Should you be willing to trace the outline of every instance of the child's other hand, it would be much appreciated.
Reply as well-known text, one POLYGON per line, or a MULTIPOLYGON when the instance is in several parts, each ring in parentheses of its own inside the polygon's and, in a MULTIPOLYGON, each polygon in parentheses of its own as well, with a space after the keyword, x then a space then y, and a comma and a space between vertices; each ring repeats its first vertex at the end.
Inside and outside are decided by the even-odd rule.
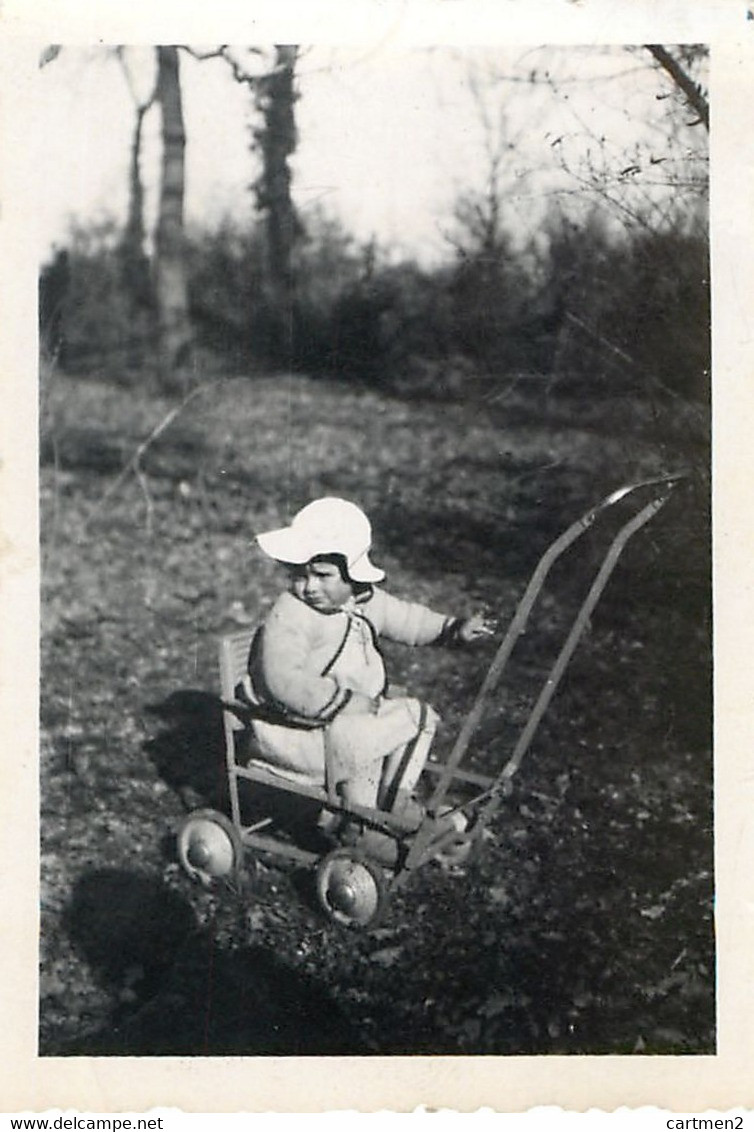
POLYGON ((458 637, 464 643, 471 643, 483 638, 493 636, 496 630, 496 624, 481 613, 477 613, 461 621, 458 631, 458 637))

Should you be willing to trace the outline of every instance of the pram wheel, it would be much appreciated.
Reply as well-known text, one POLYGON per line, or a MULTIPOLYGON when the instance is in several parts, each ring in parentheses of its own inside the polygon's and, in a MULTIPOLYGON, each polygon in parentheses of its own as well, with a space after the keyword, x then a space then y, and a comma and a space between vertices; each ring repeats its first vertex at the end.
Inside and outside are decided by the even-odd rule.
POLYGON ((320 905, 330 919, 339 924, 354 927, 363 927, 375 921, 385 908, 387 896, 384 882, 380 870, 355 848, 339 848, 329 853, 319 862, 316 872, 316 890, 320 905))
POLYGON ((181 864, 190 877, 207 883, 214 878, 231 878, 239 873, 243 858, 243 843, 233 823, 223 814, 210 809, 202 809, 189 814, 180 827, 177 837, 178 856, 181 864))

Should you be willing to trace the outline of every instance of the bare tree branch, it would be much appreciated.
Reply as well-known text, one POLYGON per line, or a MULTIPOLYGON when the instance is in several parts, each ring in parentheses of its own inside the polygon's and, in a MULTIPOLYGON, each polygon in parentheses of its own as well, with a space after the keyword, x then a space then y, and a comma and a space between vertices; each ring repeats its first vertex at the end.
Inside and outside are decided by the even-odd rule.
POLYGON ((563 317, 575 326, 625 365, 644 378, 657 390, 669 397, 673 403, 695 408, 695 414, 702 421, 705 416, 705 410, 701 407, 696 408, 690 405, 688 398, 680 394, 660 378, 655 372, 651 372, 635 358, 571 312, 566 310, 563 317))
MULTIPOLYGON (((203 52, 198 51, 188 45, 180 44, 178 48, 196 60, 201 62, 213 59, 221 59, 230 67, 235 81, 255 87, 262 76, 253 75, 244 69, 229 53, 229 45, 221 45, 215 49, 203 52)), ((247 47, 248 52, 263 58, 265 53, 261 48, 247 47)))
POLYGON ((91 524, 101 512, 105 504, 119 488, 130 472, 134 472, 144 492, 143 471, 141 465, 142 458, 148 449, 161 434, 165 431, 196 396, 206 391, 207 386, 199 385, 189 392, 180 403, 167 413, 144 440, 139 445, 127 463, 117 477, 109 486, 103 494, 86 519, 82 533, 86 535, 91 524))
POLYGON ((200 52, 188 45, 182 44, 178 48, 185 52, 198 61, 206 61, 215 58, 225 58, 225 54, 228 45, 222 45, 216 49, 204 52, 200 52))
POLYGON ((134 473, 144 496, 145 504, 146 530, 148 537, 152 538, 153 530, 154 504, 149 488, 147 477, 139 462, 134 467, 134 473))
POLYGON ((139 117, 142 118, 154 104, 157 98, 158 90, 157 76, 151 94, 144 100, 139 98, 125 52, 125 47, 119 44, 113 51, 120 66, 139 117))
POLYGON ((658 63, 670 76, 698 116, 700 122, 709 130, 709 107, 708 102, 700 87, 696 84, 688 73, 666 48, 659 45, 648 44, 644 45, 658 63))

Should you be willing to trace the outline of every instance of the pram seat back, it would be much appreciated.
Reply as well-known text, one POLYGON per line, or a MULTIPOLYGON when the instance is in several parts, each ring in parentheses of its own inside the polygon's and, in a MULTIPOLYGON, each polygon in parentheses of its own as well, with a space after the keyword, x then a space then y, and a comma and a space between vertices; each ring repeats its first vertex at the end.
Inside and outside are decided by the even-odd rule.
MULTIPOLYGON (((219 660, 221 693, 224 703, 232 703, 236 698, 236 688, 246 675, 251 644, 258 627, 254 625, 248 628, 222 636, 219 643, 219 660)), ((226 710, 224 714, 226 721, 226 727, 233 731, 243 730, 245 725, 238 715, 226 710)))

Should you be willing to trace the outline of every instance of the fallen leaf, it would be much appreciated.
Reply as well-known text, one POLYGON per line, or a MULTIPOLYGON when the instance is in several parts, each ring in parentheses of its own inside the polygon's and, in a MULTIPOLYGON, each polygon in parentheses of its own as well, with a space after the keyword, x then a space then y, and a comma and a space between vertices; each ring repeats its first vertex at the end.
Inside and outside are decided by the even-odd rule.
POLYGON ((514 998, 511 993, 493 995, 483 1003, 478 1012, 480 1014, 486 1018, 492 1018, 499 1015, 514 1005, 514 998))
POLYGON ((382 966, 386 967, 392 965, 401 954, 404 949, 400 946, 382 948, 370 955, 370 960, 382 966))
POLYGON ((264 913, 261 909, 255 908, 248 913, 247 918, 247 924, 252 931, 260 930, 266 924, 266 917, 264 913))

